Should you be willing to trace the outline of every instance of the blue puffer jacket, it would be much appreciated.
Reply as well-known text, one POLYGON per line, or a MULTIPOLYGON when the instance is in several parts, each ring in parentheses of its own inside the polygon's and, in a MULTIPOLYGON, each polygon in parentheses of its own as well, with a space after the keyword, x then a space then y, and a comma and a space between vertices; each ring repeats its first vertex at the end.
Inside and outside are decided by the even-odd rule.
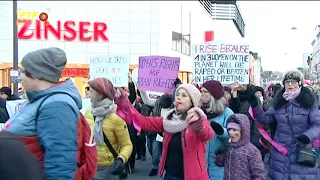
POLYGON ((217 135, 215 134, 213 139, 210 140, 207 144, 206 156, 207 162, 207 167, 210 179, 211 180, 223 180, 224 178, 224 169, 225 168, 216 166, 214 161, 215 157, 215 155, 219 149, 221 147, 228 142, 228 133, 226 127, 229 116, 233 114, 233 112, 230 108, 226 108, 223 114, 210 120, 211 121, 209 122, 214 121, 220 124, 224 129, 224 133, 221 135, 217 135))
POLYGON ((37 136, 44 152, 44 168, 46 180, 69 180, 74 179, 75 171, 77 167, 77 161, 76 157, 77 149, 77 122, 79 115, 79 109, 81 109, 82 103, 78 90, 69 78, 67 81, 60 83, 53 87, 45 90, 39 91, 27 92, 28 102, 23 105, 7 123, 7 130, 19 136, 37 136), (39 112, 37 122, 37 127, 35 116, 39 108, 39 112), (39 106, 43 99, 48 96, 51 96, 46 99, 40 107, 39 106), (63 91, 68 94, 51 94, 63 91))

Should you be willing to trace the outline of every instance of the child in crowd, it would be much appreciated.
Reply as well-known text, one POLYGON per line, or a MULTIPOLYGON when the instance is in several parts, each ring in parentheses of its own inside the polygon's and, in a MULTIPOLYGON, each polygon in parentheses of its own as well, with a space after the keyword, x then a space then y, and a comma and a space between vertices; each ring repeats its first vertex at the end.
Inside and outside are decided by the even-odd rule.
POLYGON ((216 164, 219 166, 224 166, 224 180, 266 180, 266 174, 260 151, 250 142, 250 124, 249 120, 247 116, 243 114, 234 114, 229 117, 227 123, 227 127, 229 135, 229 148, 225 148, 227 152, 216 155, 216 164))

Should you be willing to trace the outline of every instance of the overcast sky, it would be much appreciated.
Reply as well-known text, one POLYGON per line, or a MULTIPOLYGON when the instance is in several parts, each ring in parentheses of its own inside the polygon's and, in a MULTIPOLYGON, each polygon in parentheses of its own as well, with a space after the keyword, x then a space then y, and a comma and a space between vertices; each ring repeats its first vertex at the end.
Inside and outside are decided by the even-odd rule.
POLYGON ((303 53, 312 53, 312 48, 311 43, 316 35, 315 29, 316 25, 320 25, 320 1, 258 1, 239 1, 241 12, 246 25, 245 32, 246 30, 246 40, 249 42, 251 51, 257 52, 262 59, 262 65, 264 70, 285 71, 299 67, 302 67, 303 59, 303 53), (298 29, 294 31, 290 29, 295 26, 298 29))

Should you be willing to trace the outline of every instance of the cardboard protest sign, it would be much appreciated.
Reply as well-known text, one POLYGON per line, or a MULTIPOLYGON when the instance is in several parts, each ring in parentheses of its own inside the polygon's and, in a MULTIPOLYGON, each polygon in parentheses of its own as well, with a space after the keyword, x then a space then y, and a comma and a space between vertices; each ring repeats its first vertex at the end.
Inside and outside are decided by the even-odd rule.
MULTIPOLYGON (((137 84, 138 78, 138 68, 136 68, 132 70, 132 81, 136 84, 137 84)), ((146 91, 148 95, 153 95, 162 96, 164 93, 152 91, 146 91)))
POLYGON ((245 43, 228 43, 220 41, 213 41, 211 42, 205 43, 194 46, 193 51, 193 56, 194 60, 193 65, 193 71, 194 83, 201 84, 209 80, 215 80, 219 81, 223 84, 230 84, 234 82, 238 82, 240 84, 249 84, 249 62, 250 58, 249 53, 249 45, 245 43))
POLYGON ((6 107, 10 118, 11 117, 12 117, 19 108, 25 103, 26 103, 27 100, 25 99, 21 99, 23 100, 7 101, 6 103, 6 107))
POLYGON ((127 56, 123 55, 107 55, 103 56, 94 56, 90 58, 90 79, 94 79, 99 77, 103 77, 107 78, 112 82, 115 87, 127 87, 128 85, 129 62, 129 60, 127 56))
POLYGON ((153 56, 152 56, 144 56, 139 58, 138 81, 138 85, 140 90, 144 90, 160 92, 167 93, 173 93, 174 89, 175 89, 174 84, 175 79, 178 77, 180 62, 180 58, 178 57, 153 56))

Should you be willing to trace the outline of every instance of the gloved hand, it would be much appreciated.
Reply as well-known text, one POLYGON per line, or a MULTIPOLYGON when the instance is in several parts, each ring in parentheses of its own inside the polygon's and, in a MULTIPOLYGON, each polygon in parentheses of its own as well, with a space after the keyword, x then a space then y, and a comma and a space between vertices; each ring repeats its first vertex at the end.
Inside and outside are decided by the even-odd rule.
POLYGON ((308 136, 307 136, 303 134, 299 135, 297 135, 296 138, 298 141, 304 144, 309 144, 311 141, 308 136))
POLYGON ((197 120, 199 121, 192 122, 190 125, 191 129, 195 132, 197 133, 201 131, 203 127, 202 124, 202 120, 197 120))
POLYGON ((212 128, 217 135, 222 135, 224 133, 224 129, 223 128, 220 124, 215 122, 216 121, 212 121, 210 124, 212 128))
POLYGON ((182 84, 181 80, 179 78, 175 78, 177 79, 174 81, 175 88, 176 87, 181 84, 182 84))
POLYGON ((225 154, 219 154, 215 155, 214 159, 215 157, 215 164, 219 167, 224 167, 225 161, 225 154))
POLYGON ((259 104, 259 100, 255 94, 253 94, 249 97, 248 101, 251 107, 253 108, 258 106, 259 104))
POLYGON ((123 168, 124 168, 122 159, 118 157, 118 158, 115 159, 113 164, 112 166, 111 173, 114 175, 119 175, 123 172, 123 168))

